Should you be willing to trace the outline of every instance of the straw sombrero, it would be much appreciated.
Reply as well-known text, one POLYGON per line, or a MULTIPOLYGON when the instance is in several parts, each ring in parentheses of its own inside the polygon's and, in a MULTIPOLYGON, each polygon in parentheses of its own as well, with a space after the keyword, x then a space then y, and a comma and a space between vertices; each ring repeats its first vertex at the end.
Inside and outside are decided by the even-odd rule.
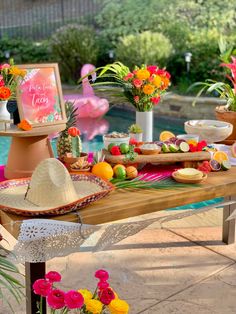
POLYGON ((77 210, 103 197, 114 189, 113 185, 92 174, 82 174, 70 175, 68 171, 61 162, 54 158, 50 158, 42 161, 35 170, 31 178, 19 179, 5 181, 0 183, 0 209, 9 212, 26 216, 53 215, 64 214, 74 210, 77 210))

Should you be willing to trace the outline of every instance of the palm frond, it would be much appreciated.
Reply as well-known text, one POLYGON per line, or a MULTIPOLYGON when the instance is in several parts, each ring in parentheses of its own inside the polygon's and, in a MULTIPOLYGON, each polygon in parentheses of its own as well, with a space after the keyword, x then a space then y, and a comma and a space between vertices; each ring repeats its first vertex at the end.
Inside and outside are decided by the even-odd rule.
MULTIPOLYGON (((179 183, 168 177, 164 177, 161 175, 148 175, 144 174, 142 175, 137 177, 137 178, 130 180, 124 180, 114 179, 110 181, 115 185, 116 189, 125 189, 123 188, 130 189, 164 189, 183 188, 188 187, 191 185, 189 184, 185 184, 179 183)), ((196 184, 195 184, 191 186, 196 186, 196 184)))

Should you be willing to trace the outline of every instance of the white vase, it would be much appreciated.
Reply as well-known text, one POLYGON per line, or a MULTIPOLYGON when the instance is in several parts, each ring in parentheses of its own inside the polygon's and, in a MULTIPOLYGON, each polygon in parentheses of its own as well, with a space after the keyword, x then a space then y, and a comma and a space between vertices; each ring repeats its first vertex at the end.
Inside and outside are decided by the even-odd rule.
POLYGON ((11 118, 10 119, 10 114, 7 109, 7 105, 8 101, 7 100, 5 101, 0 101, 0 120, 10 120, 11 118))
POLYGON ((136 111, 136 124, 137 124, 142 128, 143 132, 143 141, 146 142, 152 142, 153 140, 153 111, 149 111, 143 112, 136 111))

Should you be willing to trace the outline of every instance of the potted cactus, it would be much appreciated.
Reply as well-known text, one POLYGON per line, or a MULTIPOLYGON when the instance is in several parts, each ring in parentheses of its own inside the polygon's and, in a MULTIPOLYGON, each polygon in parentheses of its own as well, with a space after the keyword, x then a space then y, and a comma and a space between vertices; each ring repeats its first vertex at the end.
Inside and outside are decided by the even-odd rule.
POLYGON ((80 136, 80 132, 75 125, 76 125, 77 112, 76 114, 77 110, 71 102, 67 102, 65 106, 67 118, 66 129, 61 132, 57 141, 57 150, 59 159, 69 165, 78 161, 82 159, 83 160, 87 160, 87 158, 88 154, 82 152, 82 142, 80 136))
POLYGON ((143 135, 143 131, 141 127, 137 124, 133 124, 129 127, 128 131, 130 136, 130 138, 132 138, 138 141, 139 142, 143 141, 142 140, 143 135))

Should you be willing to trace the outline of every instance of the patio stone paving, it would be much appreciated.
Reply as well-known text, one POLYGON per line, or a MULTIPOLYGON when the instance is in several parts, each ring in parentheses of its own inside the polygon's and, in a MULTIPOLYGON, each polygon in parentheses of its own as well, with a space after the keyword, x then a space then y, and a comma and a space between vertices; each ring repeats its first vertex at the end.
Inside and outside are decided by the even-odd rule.
MULTIPOLYGON (((105 268, 110 272, 110 284, 116 290, 120 297, 128 301, 131 307, 130 314, 167 314, 171 313, 182 314, 211 314, 236 313, 236 245, 225 246, 221 241, 221 210, 213 210, 213 211, 195 216, 164 224, 165 229, 161 229, 158 223, 150 226, 146 229, 101 252, 94 253, 90 252, 90 243, 88 242, 84 252, 72 254, 66 257, 53 259, 47 263, 48 270, 56 270, 62 273, 63 280, 60 287, 67 289, 89 288, 93 290, 97 281, 93 276, 96 269, 105 268)), ((23 302, 20 307, 15 305, 17 314, 25 314, 25 308, 23 302)), ((173 213, 164 211, 146 216, 150 218, 173 213)), ((0 313, 5 314, 12 313, 5 308, 0 306, 0 313)), ((136 217, 135 221, 141 219, 136 217)))

